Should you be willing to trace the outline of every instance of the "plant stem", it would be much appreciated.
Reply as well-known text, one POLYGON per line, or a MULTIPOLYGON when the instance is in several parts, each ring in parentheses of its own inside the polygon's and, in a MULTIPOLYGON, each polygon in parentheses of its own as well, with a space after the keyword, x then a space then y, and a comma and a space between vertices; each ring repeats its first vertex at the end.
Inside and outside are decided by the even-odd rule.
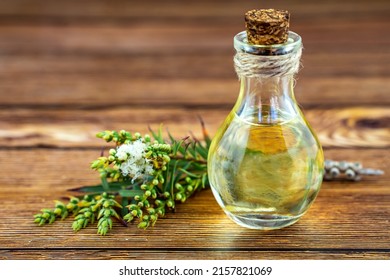
POLYGON ((193 162, 203 164, 207 164, 207 161, 206 160, 202 160, 191 158, 189 158, 181 156, 171 156, 171 159, 174 160, 184 160, 193 162))

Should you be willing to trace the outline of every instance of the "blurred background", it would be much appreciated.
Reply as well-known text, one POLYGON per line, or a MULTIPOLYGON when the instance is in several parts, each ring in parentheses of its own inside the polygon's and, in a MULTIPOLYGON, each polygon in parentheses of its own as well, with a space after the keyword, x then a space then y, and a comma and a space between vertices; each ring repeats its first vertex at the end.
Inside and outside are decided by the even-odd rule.
POLYGON ((177 136, 187 136, 189 130, 200 136, 198 114, 202 116, 212 135, 232 107, 238 95, 239 84, 233 66, 233 36, 244 29, 243 15, 247 10, 255 8, 276 8, 289 10, 291 14, 291 29, 302 36, 304 45, 303 68, 297 78, 296 97, 325 146, 388 146, 389 102, 390 48, 390 4, 389 0, 273 1, 204 0, 190 1, 170 0, 164 1, 94 0, 35 0, 0 0, 0 143, 4 146, 49 146, 62 147, 99 146, 101 142, 93 137, 99 130, 124 129, 143 132, 148 132, 147 124, 155 128, 162 122, 177 136))

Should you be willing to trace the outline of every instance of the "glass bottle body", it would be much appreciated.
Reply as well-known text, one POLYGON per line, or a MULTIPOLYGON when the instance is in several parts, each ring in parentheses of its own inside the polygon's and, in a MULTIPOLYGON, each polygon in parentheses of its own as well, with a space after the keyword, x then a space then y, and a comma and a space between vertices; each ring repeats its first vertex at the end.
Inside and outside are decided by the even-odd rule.
POLYGON ((260 229, 275 229, 287 226, 297 221, 308 209, 319 191, 323 175, 323 153, 319 142, 296 103, 293 91, 293 75, 286 75, 261 79, 242 76, 240 94, 234 107, 218 131, 211 144, 208 161, 208 171, 211 187, 216 200, 228 216, 237 223, 245 227, 260 229))

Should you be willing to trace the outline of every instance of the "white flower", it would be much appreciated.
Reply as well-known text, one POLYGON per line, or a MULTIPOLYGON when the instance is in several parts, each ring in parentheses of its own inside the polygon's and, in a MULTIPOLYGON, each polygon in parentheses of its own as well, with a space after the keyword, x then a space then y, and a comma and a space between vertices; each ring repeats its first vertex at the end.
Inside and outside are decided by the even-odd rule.
POLYGON ((119 160, 124 160, 120 167, 120 170, 123 176, 131 176, 133 181, 138 178, 142 178, 146 179, 144 175, 152 175, 154 171, 152 165, 149 160, 144 157, 145 152, 148 146, 139 139, 129 144, 124 144, 117 148, 116 155, 119 160))

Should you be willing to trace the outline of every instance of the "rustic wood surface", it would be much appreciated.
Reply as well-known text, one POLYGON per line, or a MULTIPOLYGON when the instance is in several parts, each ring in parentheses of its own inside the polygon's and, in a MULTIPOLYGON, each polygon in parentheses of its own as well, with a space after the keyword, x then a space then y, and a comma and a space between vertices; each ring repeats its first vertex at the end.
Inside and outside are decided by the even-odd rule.
POLYGON ((251 1, 228 0, 166 1, 147 1, 7 0, 0 3, 0 259, 390 259, 390 49, 390 4, 388 0, 302 1, 262 1, 260 7, 251 1), (68 189, 99 182, 96 174, 89 169, 89 163, 98 156, 103 143, 93 136, 101 130, 122 129, 147 132, 147 126, 158 127, 161 122, 177 137, 188 135, 190 129, 196 135, 200 135, 198 115, 202 116, 212 136, 233 105, 238 94, 238 83, 233 66, 233 36, 243 29, 243 13, 249 9, 269 7, 287 9, 292 13, 291 29, 300 34, 304 41, 303 65, 295 89, 297 99, 321 141, 327 159, 359 161, 365 166, 385 170, 385 175, 378 177, 366 177, 360 182, 325 182, 316 201, 305 216, 293 226, 277 231, 263 232, 239 227, 226 217, 215 201, 210 190, 204 191, 177 207, 177 213, 168 214, 151 229, 141 231, 134 226, 124 227, 117 223, 107 237, 98 236, 94 226, 75 234, 71 229, 71 219, 38 228, 31 217, 42 208, 52 207, 54 200, 70 194, 68 189))

